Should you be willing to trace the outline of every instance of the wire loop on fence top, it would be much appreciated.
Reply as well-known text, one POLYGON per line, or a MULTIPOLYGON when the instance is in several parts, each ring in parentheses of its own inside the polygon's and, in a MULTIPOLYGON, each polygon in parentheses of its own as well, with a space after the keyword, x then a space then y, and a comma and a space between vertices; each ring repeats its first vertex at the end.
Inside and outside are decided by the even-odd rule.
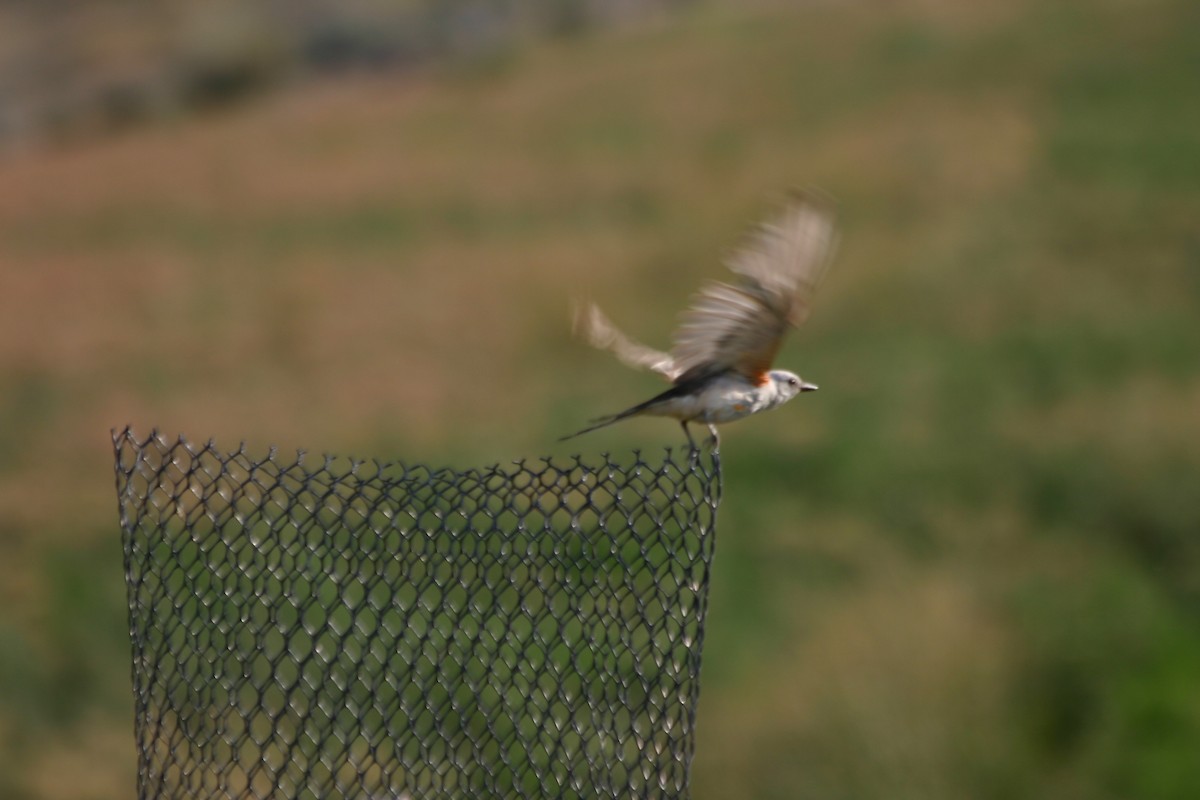
POLYGON ((687 796, 708 585, 720 491, 720 464, 715 454, 667 450, 661 457, 536 459, 467 470, 367 461, 231 451, 154 434, 142 439, 128 429, 113 434, 128 589, 140 798, 678 798, 687 796))

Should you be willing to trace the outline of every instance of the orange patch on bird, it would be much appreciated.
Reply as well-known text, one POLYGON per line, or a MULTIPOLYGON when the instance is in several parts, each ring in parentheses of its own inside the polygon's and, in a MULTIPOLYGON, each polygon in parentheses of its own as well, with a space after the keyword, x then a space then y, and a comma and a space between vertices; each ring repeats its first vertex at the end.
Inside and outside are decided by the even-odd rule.
POLYGON ((734 404, 733 409, 737 412, 742 412, 746 410, 746 406, 742 404, 734 404))
POLYGON ((770 378, 768 372, 763 372, 757 379, 755 382, 758 387, 762 387, 767 385, 770 382, 770 378))

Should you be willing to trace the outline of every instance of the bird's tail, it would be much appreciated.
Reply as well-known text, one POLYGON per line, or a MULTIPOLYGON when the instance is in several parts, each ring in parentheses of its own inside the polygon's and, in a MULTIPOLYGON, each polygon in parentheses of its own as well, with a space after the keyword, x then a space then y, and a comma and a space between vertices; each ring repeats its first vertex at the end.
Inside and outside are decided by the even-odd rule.
POLYGON ((640 413, 643 409, 640 405, 618 413, 598 418, 591 420, 591 424, 587 427, 568 435, 559 438, 558 441, 565 441, 610 425, 640 413))
POLYGON ((607 426, 630 417, 645 413, 653 414, 658 412, 661 405, 675 398, 695 391, 698 381, 678 383, 665 391, 645 401, 615 414, 590 420, 592 424, 585 428, 569 435, 562 437, 557 441, 564 441, 607 426))

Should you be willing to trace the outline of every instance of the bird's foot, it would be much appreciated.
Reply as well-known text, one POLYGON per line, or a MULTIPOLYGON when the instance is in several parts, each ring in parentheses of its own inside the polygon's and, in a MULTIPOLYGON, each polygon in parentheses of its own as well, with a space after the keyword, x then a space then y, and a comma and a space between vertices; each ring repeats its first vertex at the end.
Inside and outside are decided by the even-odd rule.
POLYGON ((720 438, 719 433, 715 425, 709 424, 708 427, 710 435, 706 442, 706 446, 711 449, 713 453, 719 453, 720 443, 720 438))
POLYGON ((693 461, 697 458, 699 449, 690 432, 688 425, 686 421, 682 421, 681 424, 683 430, 688 440, 689 452, 693 461))
POLYGON ((687 423, 683 421, 682 426, 688 440, 689 452, 689 460, 692 465, 696 464, 699 458, 700 454, 703 450, 711 450, 714 454, 719 453, 720 438, 716 427, 712 424, 707 424, 710 435, 699 445, 691 434, 687 423))

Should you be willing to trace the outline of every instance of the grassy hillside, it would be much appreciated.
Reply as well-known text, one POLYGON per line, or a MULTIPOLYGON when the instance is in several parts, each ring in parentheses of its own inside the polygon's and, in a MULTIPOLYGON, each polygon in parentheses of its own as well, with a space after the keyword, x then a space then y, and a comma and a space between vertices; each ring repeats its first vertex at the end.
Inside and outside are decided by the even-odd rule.
POLYGON ((707 6, 669 23, 542 46, 412 79, 330 84, 84 146, 32 152, 0 162, 0 797, 128 798, 134 777, 123 595, 107 431, 127 422, 203 438, 466 464, 551 452, 678 444, 676 426, 639 420, 560 446, 554 438, 660 388, 568 338, 568 300, 590 294, 633 334, 665 345, 675 314, 702 280, 721 275, 720 254, 792 184, 817 184, 839 199, 844 241, 811 323, 787 344, 780 361, 823 387, 783 409, 726 429, 726 483, 706 654, 695 798, 1187 798, 1200 778, 1200 232, 1200 106, 1194 101, 1200 17, 1194 3, 1160 0, 1148 4, 1027 2, 986 10, 939 2, 707 6))

